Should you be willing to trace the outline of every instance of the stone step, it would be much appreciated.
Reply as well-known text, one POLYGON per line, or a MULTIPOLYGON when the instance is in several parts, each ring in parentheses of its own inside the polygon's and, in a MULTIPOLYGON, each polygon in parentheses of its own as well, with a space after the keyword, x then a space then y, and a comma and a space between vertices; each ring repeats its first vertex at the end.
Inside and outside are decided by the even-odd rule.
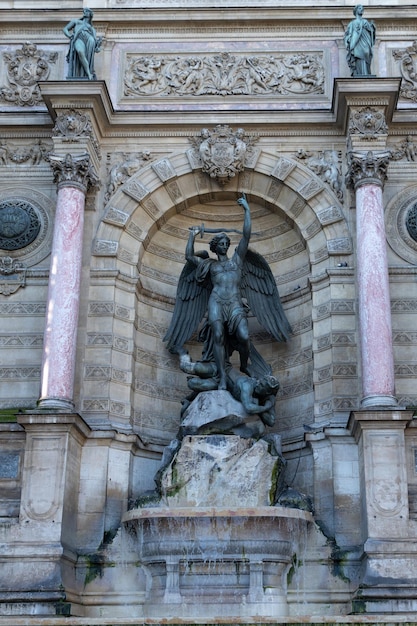
POLYGON ((207 620, 200 618, 191 620, 175 618, 176 619, 164 618, 159 619, 115 617, 59 617, 51 616, 47 617, 27 616, 8 616, 0 617, 0 626, 168 626, 214 626, 267 625, 284 625, 289 626, 299 624, 311 624, 315 626, 349 626, 355 624, 365 624, 369 626, 377 626, 384 624, 391 626, 417 626, 417 614, 386 615, 368 614, 366 615, 338 616, 301 616, 274 618, 256 617, 238 620, 217 618, 213 620, 207 620))

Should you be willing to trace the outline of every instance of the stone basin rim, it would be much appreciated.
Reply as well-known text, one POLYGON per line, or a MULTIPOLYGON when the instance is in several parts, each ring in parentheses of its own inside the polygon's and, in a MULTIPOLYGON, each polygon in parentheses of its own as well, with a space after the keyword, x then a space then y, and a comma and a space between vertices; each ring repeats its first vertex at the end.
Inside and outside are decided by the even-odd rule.
POLYGON ((217 518, 226 517, 237 518, 241 517, 250 518, 274 518, 300 520, 307 522, 313 522, 314 520, 312 513, 304 510, 286 507, 275 507, 265 506, 263 507, 244 507, 240 508, 214 507, 153 507, 132 509, 126 512, 122 518, 122 523, 143 519, 172 518, 217 518))

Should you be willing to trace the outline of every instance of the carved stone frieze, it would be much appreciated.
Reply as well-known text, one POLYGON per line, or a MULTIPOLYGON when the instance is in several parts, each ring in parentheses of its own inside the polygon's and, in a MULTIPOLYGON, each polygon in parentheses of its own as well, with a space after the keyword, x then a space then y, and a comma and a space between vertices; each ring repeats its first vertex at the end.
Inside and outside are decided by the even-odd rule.
POLYGON ((6 67, 6 84, 0 87, 0 101, 6 102, 20 106, 35 106, 44 103, 39 89, 38 82, 47 80, 50 74, 51 69, 51 65, 56 63, 58 56, 58 52, 48 52, 38 49, 37 45, 26 41, 20 48, 13 52, 3 52, 3 57, 6 67))
POLYGON ((409 162, 413 162, 417 161, 417 145, 414 141, 412 136, 408 135, 400 144, 392 147, 392 159, 396 161, 405 159, 409 162))
POLYGON ((8 334, 0 335, 0 347, 5 348, 21 348, 42 347, 43 343, 43 334, 29 333, 22 334, 8 334))
POLYGON ((105 316, 109 315, 110 316, 114 314, 114 308, 115 306, 113 300, 108 302, 90 302, 88 312, 89 316, 105 316))
POLYGON ((0 294, 7 296, 16 292, 20 287, 24 287, 26 284, 26 266, 21 262, 8 256, 0 257, 0 294))
POLYGON ((271 172, 271 176, 275 177, 281 181, 284 181, 294 169, 296 167, 296 163, 294 161, 287 159, 283 157, 280 157, 271 172))
POLYGON ((96 256, 116 256, 118 249, 118 241, 112 241, 106 240, 96 239, 94 243, 94 247, 93 252, 96 256))
POLYGON ((116 191, 122 185, 138 171, 149 161, 151 160, 151 154, 149 150, 145 150, 140 152, 130 153, 117 153, 107 155, 108 167, 108 179, 105 197, 105 202, 107 203, 109 199, 116 191))
POLYGON ((54 181, 58 186, 67 185, 77 186, 85 192, 90 188, 98 186, 99 180, 91 163, 90 156, 86 153, 82 155, 78 155, 72 156, 69 152, 64 157, 53 154, 49 154, 49 161, 54 174, 54 181))
POLYGON ((391 301, 391 308, 392 312, 398 313, 402 313, 417 312, 417 299, 395 299, 391 301))
POLYGON ((341 170, 341 152, 334 150, 324 150, 315 152, 307 151, 303 149, 299 149, 295 157, 300 160, 326 184, 330 187, 340 201, 343 201, 343 196, 341 170))
POLYGON ((257 140, 257 137, 245 133, 244 129, 240 128, 234 131, 227 125, 218 124, 214 129, 210 130, 207 128, 202 129, 199 136, 190 138, 193 148, 193 162, 198 162, 203 172, 209 174, 210 177, 216 179, 219 184, 223 186, 227 183, 238 173, 243 171, 245 167, 247 157, 252 153, 254 144, 257 140))
POLYGON ((46 311, 46 306, 45 302, 30 302, 26 303, 22 302, 11 302, 9 303, 0 303, 0 315, 15 317, 16 316, 26 316, 30 317, 37 316, 44 316, 46 311))
POLYGON ((320 222, 323 226, 335 223, 343 219, 343 214, 341 210, 338 206, 330 206, 317 212, 317 216, 320 222))
POLYGON ((391 156, 391 151, 386 151, 377 153, 372 151, 364 152, 356 152, 350 151, 347 156, 348 160, 348 171, 346 177, 346 185, 353 189, 362 184, 376 184, 383 187, 387 177, 387 172, 391 156))
POLYGON ((351 239, 347 238, 339 238, 337 239, 331 239, 327 241, 327 250, 330 255, 343 254, 349 254, 353 251, 351 239))
POLYGON ((30 165, 31 166, 38 165, 43 162, 48 162, 48 156, 52 149, 52 143, 46 143, 39 139, 38 141, 32 144, 27 144, 23 146, 12 146, 10 142, 0 141, 0 166, 30 165))
POLYGON ((400 96, 412 101, 417 102, 417 41, 414 41, 411 46, 405 48, 392 50, 392 53, 395 60, 399 62, 399 67, 402 79, 400 90, 400 96))
POLYGON ((383 135, 387 134, 388 130, 383 109, 378 109, 374 107, 369 106, 361 108, 352 107, 350 114, 348 132, 350 135, 355 134, 363 135, 367 140, 372 139, 376 139, 379 135, 383 135))
POLYGON ((15 366, 6 367, 0 367, 0 380, 38 380, 40 377, 40 366, 25 366, 21 367, 15 366))
POLYGON ((299 96, 324 93, 325 77, 323 52, 289 52, 277 54, 255 55, 232 54, 227 51, 215 55, 173 56, 141 56, 134 54, 128 55, 124 83, 124 93, 125 97, 152 96, 217 96, 266 95, 271 94, 285 96, 290 94, 299 96))

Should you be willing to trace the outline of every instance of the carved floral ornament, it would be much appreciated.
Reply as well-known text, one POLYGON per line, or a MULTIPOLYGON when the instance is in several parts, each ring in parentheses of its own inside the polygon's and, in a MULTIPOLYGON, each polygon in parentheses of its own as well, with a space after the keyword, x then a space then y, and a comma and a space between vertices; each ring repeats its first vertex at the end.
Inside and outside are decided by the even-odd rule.
POLYGON ((215 55, 173 56, 154 55, 150 56, 141 56, 133 54, 127 56, 127 67, 124 78, 124 95, 130 98, 140 96, 189 96, 266 95, 271 94, 284 96, 289 94, 298 95, 324 94, 325 72, 322 52, 293 52, 265 55, 254 55, 232 54, 225 52, 215 55))
POLYGON ((207 128, 202 129, 199 136, 190 138, 193 148, 192 152, 189 157, 193 164, 199 164, 203 172, 209 174, 210 177, 216 179, 219 184, 223 186, 233 178, 237 173, 242 172, 249 161, 253 161, 255 154, 253 147, 257 139, 255 136, 246 134, 244 129, 240 128, 234 131, 227 125, 217 125, 214 129, 210 130, 207 128))
POLYGON ((32 166, 41 164, 43 162, 48 162, 48 157, 53 145, 40 140, 32 144, 27 143, 23 146, 13 146, 10 142, 0 141, 0 166, 14 165, 30 165, 32 166))
POLYGON ((377 184, 383 187, 387 177, 387 171, 391 157, 391 152, 387 151, 378 153, 370 151, 366 152, 352 152, 347 153, 348 163, 348 171, 346 177, 346 186, 350 188, 356 188, 362 184, 377 184))
POLYGON ((91 164, 90 158, 88 154, 72 156, 69 152, 64 157, 52 154, 48 157, 54 174, 54 181, 58 186, 68 185, 78 187, 85 193, 89 188, 98 186, 99 180, 91 164))
POLYGON ((47 80, 50 74, 51 68, 51 64, 55 64, 58 58, 58 52, 49 52, 38 49, 36 44, 26 42, 20 48, 13 52, 3 52, 3 58, 5 62, 6 70, 6 84, 0 87, 0 101, 8 102, 15 105, 22 106, 33 106, 44 103, 38 86, 38 82, 47 80))

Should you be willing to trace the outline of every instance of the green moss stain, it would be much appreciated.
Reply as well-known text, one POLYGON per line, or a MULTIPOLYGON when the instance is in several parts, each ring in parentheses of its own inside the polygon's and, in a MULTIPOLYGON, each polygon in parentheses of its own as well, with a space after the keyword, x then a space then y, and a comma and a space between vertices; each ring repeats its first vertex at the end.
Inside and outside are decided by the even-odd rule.
POLYGON ((297 554, 293 554, 290 567, 287 574, 287 583, 288 587, 292 583, 294 576, 296 573, 299 567, 301 567, 303 563, 302 560, 298 560, 297 554))
POLYGON ((320 520, 316 520, 316 523, 320 530, 326 538, 328 544, 331 548, 332 570, 332 574, 347 583, 351 582, 349 577, 345 575, 344 568, 346 565, 349 552, 348 550, 343 550, 337 543, 335 537, 332 536, 324 523, 320 520))
POLYGON ((107 560, 105 553, 106 548, 112 543, 117 534, 118 529, 111 529, 104 532, 102 541, 96 553, 88 554, 81 557, 85 560, 86 566, 86 572, 84 582, 84 586, 86 586, 97 578, 103 578, 105 568, 115 567, 115 563, 111 561, 107 560))
POLYGON ((20 411, 16 409, 8 408, 10 409, 1 409, 0 412, 0 423, 16 423, 17 419, 17 415, 20 411))

